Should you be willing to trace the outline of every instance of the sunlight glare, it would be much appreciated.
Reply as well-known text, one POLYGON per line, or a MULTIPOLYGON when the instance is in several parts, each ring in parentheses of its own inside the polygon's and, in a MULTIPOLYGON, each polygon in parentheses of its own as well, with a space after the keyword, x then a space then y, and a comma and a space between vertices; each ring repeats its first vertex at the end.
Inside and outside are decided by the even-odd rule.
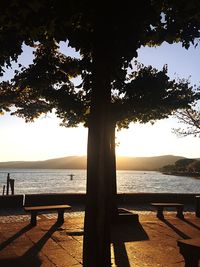
POLYGON ((172 119, 167 119, 156 122, 153 126, 149 123, 145 124, 131 124, 129 129, 123 130, 116 133, 116 143, 120 143, 116 148, 116 154, 121 156, 140 157, 144 157, 166 155, 175 155, 189 157, 194 158, 199 157, 199 153, 200 147, 199 138, 195 138, 191 136, 179 138, 172 132, 172 128, 177 126, 176 122, 172 119))
POLYGON ((23 160, 27 161, 32 160, 44 160, 74 155, 79 156, 86 154, 87 142, 87 129, 83 127, 73 128, 67 128, 59 126, 60 121, 52 115, 51 117, 44 117, 37 120, 33 123, 25 123, 23 119, 12 117, 10 118, 9 123, 7 123, 1 128, 0 135, 1 148, 4 153, 0 155, 0 161, 8 161, 12 158, 12 161, 19 160, 23 160))

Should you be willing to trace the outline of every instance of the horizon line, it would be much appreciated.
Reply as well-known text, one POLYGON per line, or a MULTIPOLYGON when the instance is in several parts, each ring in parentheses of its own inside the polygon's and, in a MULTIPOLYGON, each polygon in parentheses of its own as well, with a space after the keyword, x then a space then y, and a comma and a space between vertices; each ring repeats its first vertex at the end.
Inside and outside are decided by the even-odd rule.
MULTIPOLYGON (((40 162, 52 160, 67 158, 74 157, 87 157, 87 155, 69 155, 67 156, 63 156, 52 158, 45 159, 33 160, 12 160, 0 161, 0 163, 17 162, 40 162)), ((181 157, 191 159, 196 159, 200 158, 200 157, 189 157, 180 155, 166 154, 161 154, 163 155, 147 156, 132 156, 122 155, 118 155, 117 154, 116 159, 121 157, 124 158, 148 158, 165 157, 167 156, 172 157, 181 157)))

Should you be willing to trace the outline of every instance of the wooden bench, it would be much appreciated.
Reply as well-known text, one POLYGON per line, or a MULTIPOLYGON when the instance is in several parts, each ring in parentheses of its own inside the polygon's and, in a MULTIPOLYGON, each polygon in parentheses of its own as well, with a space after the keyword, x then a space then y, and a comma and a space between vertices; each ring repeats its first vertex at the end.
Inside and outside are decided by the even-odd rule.
POLYGON ((176 208, 177 212, 176 216, 179 218, 183 219, 184 218, 183 211, 184 205, 179 203, 151 203, 151 205, 157 209, 157 216, 159 219, 163 219, 164 217, 163 212, 164 208, 170 207, 171 208, 176 208))
POLYGON ((57 220, 57 222, 61 224, 62 223, 64 222, 64 214, 65 210, 71 209, 71 206, 67 205, 48 205, 46 206, 30 206, 24 207, 24 210, 31 213, 31 219, 30 221, 31 225, 35 226, 37 223, 37 215, 39 212, 48 211, 57 211, 58 215, 57 220))
POLYGON ((185 267, 198 267, 199 265, 198 263, 200 259, 200 238, 191 238, 193 239, 189 239, 179 240, 178 239, 177 244, 179 247, 180 253, 181 253, 185 261, 185 267))

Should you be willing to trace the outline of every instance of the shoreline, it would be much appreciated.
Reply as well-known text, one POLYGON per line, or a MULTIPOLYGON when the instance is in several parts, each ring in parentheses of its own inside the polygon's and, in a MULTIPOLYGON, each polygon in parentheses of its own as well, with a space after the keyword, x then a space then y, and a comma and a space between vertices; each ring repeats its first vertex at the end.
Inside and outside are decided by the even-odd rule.
POLYGON ((173 172, 174 171, 167 172, 163 172, 161 171, 162 174, 169 175, 180 176, 184 177, 188 177, 200 179, 200 173, 198 172, 194 172, 196 173, 192 172, 175 172, 177 171, 173 172))

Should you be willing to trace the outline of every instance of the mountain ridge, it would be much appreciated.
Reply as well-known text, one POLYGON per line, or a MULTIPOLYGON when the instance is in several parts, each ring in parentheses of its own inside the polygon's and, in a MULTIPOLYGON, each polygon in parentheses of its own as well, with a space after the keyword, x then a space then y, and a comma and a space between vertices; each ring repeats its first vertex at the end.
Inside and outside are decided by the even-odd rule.
MULTIPOLYGON (((16 161, 0 162, 0 168, 7 168, 36 169, 86 169, 86 164, 87 156, 68 156, 64 157, 37 161, 16 161)), ((185 158, 181 156, 167 155, 161 155, 163 156, 143 157, 130 157, 120 156, 116 157, 116 164, 118 170, 158 170, 165 165, 174 164, 177 160, 185 158)))

